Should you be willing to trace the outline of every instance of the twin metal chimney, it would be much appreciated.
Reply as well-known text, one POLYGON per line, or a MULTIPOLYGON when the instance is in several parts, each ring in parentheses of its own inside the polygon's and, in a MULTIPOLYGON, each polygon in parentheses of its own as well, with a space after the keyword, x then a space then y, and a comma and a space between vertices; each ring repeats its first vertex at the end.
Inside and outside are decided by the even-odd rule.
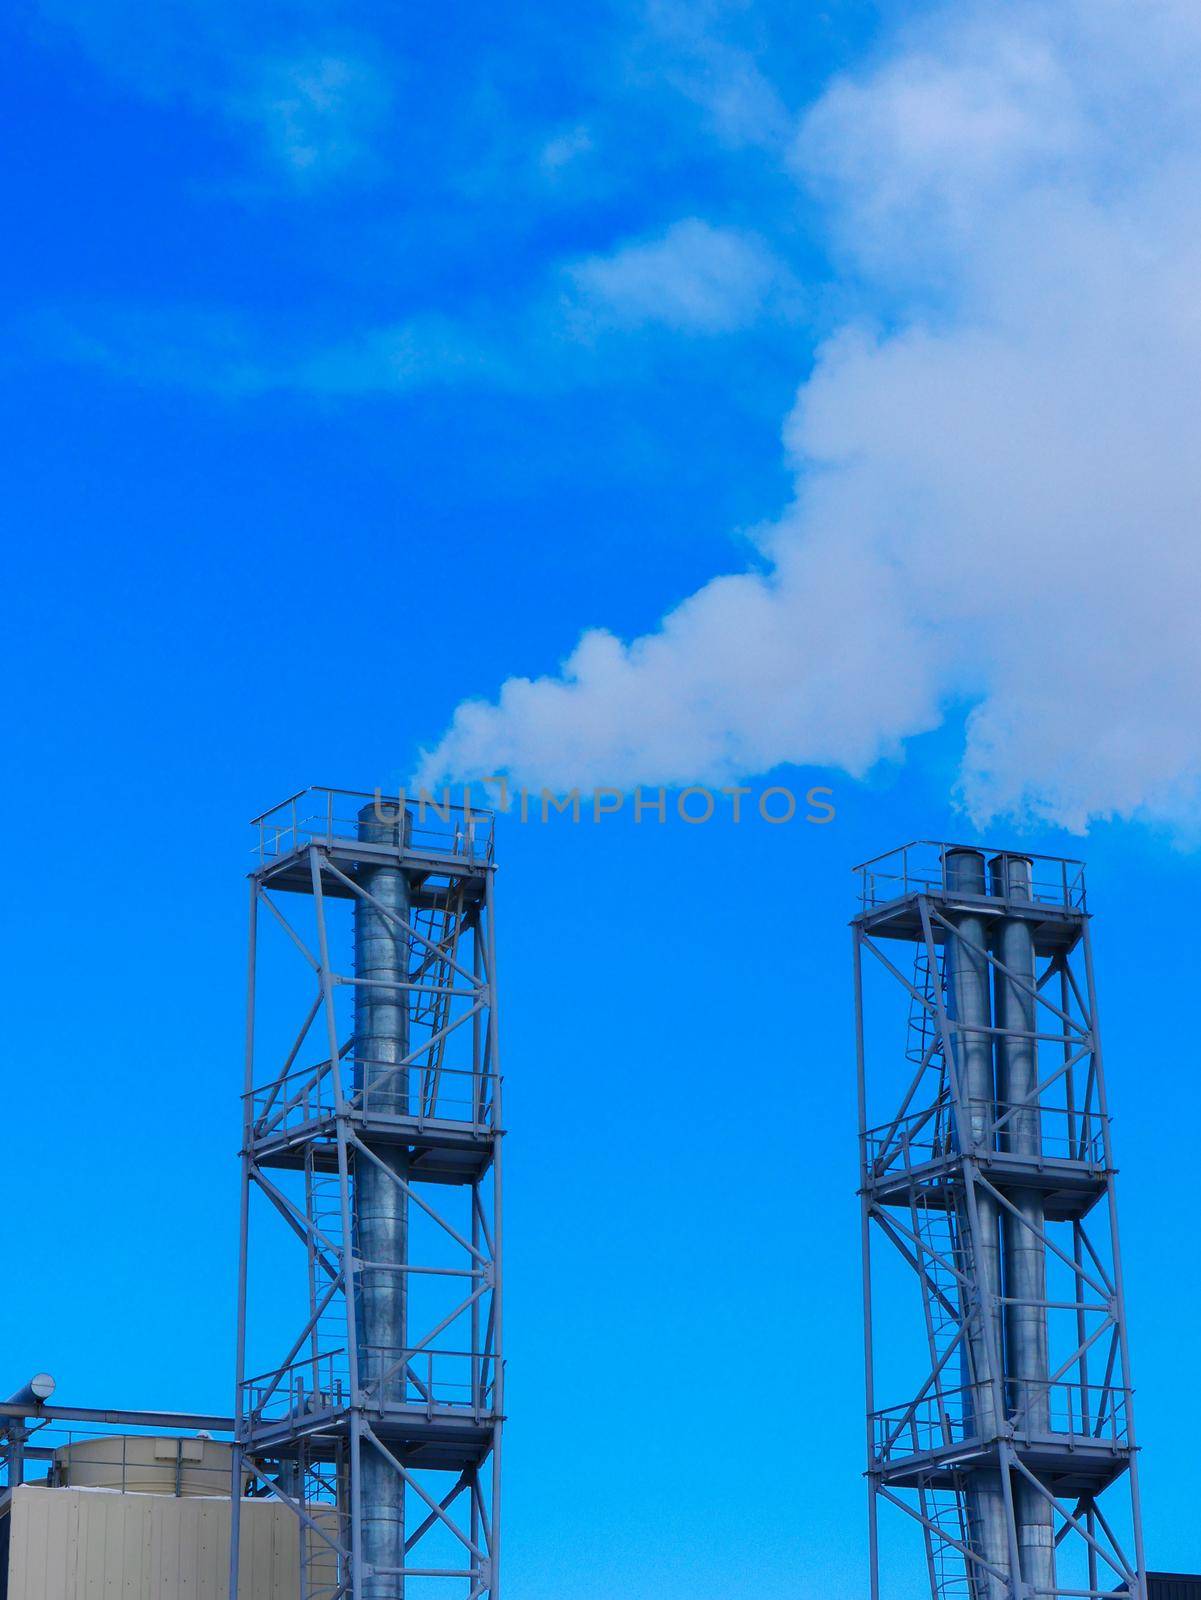
POLYGON ((880 1514, 887 1507, 909 1515, 921 1531, 933 1600, 1146 1594, 1112 1156, 1096 1010, 1083 868, 1075 861, 926 841, 859 867, 860 908, 854 922, 867 1355, 872 1600, 879 1600, 880 1514), (878 1406, 882 1313, 887 1313, 889 1378, 897 1381, 900 1307, 885 1303, 874 1248, 899 1254, 916 1278, 921 1308, 905 1401, 878 1406), (904 1022, 904 1046, 887 1025, 891 1015, 904 1022))

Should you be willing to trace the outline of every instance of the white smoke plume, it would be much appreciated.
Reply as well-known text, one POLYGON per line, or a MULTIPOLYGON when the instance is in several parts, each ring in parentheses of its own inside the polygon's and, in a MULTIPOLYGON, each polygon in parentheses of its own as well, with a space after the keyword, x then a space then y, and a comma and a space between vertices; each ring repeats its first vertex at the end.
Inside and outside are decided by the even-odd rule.
POLYGON ((969 704, 959 788, 976 821, 1003 813, 1083 829, 1092 818, 1140 816, 1194 830, 1201 791, 1201 8, 1171 0, 1054 0, 1050 4, 954 6, 857 77, 833 82, 800 123, 790 160, 798 181, 823 195, 845 275, 880 319, 849 322, 823 345, 783 433, 798 478, 795 502, 762 538, 762 569, 715 579, 676 607, 653 632, 626 644, 605 631, 587 632, 555 675, 504 682, 494 703, 467 701, 420 767, 423 782, 508 771, 516 780, 553 786, 728 781, 783 763, 830 764, 857 775, 962 704, 969 704))

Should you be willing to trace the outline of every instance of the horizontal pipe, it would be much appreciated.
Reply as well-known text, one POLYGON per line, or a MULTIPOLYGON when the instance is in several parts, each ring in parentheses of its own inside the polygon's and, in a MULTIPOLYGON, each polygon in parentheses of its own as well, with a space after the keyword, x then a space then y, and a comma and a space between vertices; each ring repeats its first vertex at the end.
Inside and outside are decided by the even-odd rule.
POLYGON ((39 1408, 54 1393, 55 1381, 49 1373, 40 1372, 34 1374, 26 1384, 9 1397, 9 1404, 27 1408, 39 1408))
MULTIPOLYGON (((209 1414, 39 1405, 35 1408, 38 1418, 53 1421, 73 1421, 135 1427, 178 1429, 182 1432, 207 1431, 234 1432, 234 1417, 209 1414)), ((0 1417, 22 1417, 31 1414, 29 1406, 8 1402, 0 1403, 0 1417)))

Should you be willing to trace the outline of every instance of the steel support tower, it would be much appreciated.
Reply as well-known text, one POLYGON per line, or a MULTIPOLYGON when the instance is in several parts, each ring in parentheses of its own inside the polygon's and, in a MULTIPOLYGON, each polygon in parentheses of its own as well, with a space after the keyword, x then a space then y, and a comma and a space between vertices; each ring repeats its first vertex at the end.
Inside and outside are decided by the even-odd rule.
POLYGON ((1035 1597, 1147 1596, 1109 1118, 1099 1036, 1083 868, 1075 861, 921 841, 859 867, 860 909, 853 922, 860 1126, 871 1598, 913 1593, 882 1561, 881 1510, 905 1513, 920 1534, 932 1600, 1031 1600, 1035 1597))
MULTIPOLYGON (((492 820, 488 813, 333 790, 305 790, 257 820, 257 856, 250 878, 250 968, 243 1123, 234 1480, 286 1501, 297 1514, 302 1600, 498 1599, 503 1371, 501 1305, 501 1104, 496 1033, 492 820)), ((237 1598, 239 1496, 235 1487, 230 1595, 237 1598)))

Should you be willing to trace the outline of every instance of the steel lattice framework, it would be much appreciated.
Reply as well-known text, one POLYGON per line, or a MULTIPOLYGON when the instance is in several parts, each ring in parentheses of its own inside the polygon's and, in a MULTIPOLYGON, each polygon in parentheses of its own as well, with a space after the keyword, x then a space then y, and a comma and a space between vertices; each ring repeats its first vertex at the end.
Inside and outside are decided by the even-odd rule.
POLYGON ((860 1119, 871 1597, 881 1596, 881 1505, 904 1511, 922 1534, 931 1595, 975 1600, 1146 1595, 1113 1165, 1082 866, 1071 861, 929 842, 912 844, 859 868, 860 910, 853 922, 860 1119), (904 1401, 878 1409, 875 1395, 885 1386, 904 1401), (905 1287, 917 1290, 911 1318, 903 1314, 905 1287))
MULTIPOLYGON (((416 1600, 417 1596, 499 1600, 500 1439, 503 1405, 501 1294, 501 1106, 496 1035, 492 828, 489 814, 321 789, 305 791, 258 819, 259 843, 251 890, 250 972, 243 1130, 235 1474, 293 1507, 301 1553, 301 1600, 416 1600)), ((237 1598, 239 1496, 235 1487, 230 1593, 237 1598)))

